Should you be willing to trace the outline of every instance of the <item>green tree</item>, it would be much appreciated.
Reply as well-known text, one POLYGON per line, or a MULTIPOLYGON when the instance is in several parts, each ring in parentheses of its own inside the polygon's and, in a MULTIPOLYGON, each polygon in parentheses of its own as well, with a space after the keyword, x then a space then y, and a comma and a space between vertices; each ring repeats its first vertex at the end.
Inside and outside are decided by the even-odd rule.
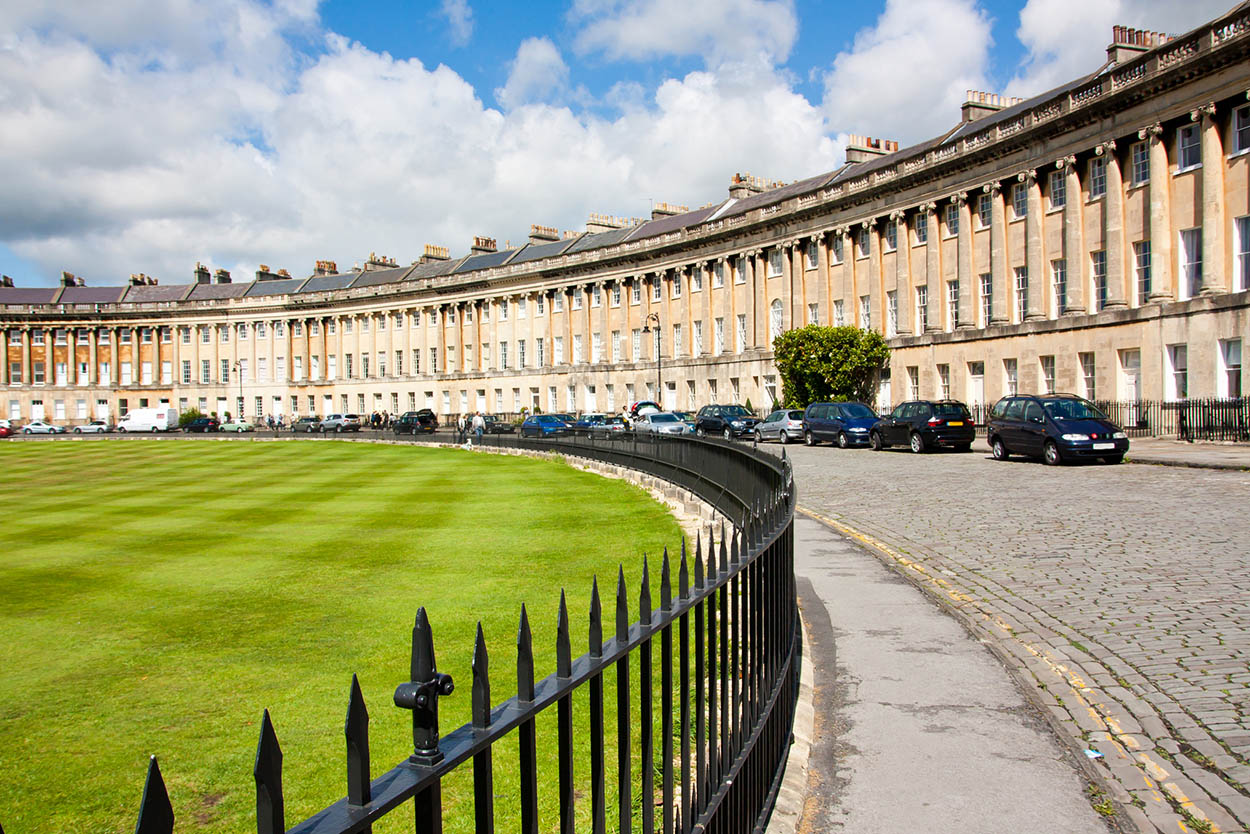
POLYGON ((800 408, 817 401, 828 400, 834 401, 853 400, 872 402, 881 371, 888 363, 889 349, 880 333, 853 327, 829 327, 810 325, 782 333, 773 342, 775 362, 782 379, 785 407, 800 408))
POLYGON ((191 408, 179 414, 179 426, 182 427, 186 426, 203 415, 198 408, 191 408))

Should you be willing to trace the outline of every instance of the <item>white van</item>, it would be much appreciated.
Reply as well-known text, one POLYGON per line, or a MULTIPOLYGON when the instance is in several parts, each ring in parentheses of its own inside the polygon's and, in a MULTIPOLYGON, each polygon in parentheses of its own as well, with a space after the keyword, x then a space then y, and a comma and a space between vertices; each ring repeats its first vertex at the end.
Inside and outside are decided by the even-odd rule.
POLYGON ((118 433, 135 432, 161 432, 173 430, 178 427, 178 415, 175 409, 169 408, 140 408, 129 411, 119 419, 116 429, 118 433))

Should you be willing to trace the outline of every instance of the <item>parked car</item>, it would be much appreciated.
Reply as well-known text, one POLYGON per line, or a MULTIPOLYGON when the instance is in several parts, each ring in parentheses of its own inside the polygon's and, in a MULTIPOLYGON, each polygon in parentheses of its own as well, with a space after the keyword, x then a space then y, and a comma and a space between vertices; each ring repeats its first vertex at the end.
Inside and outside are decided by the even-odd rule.
POLYGON ((320 429, 320 418, 311 415, 293 419, 290 428, 293 433, 317 433, 320 429))
POLYGON ((510 434, 516 432, 516 427, 509 421, 501 418, 495 415, 483 415, 485 426, 484 430, 486 434, 510 434))
POLYGON ((783 445, 793 440, 798 440, 804 438, 804 411, 796 409, 780 409, 771 413, 763 420, 756 424, 754 431, 754 438, 757 443, 772 439, 779 440, 783 445))
POLYGON ((216 432, 220 430, 220 423, 218 419, 214 417, 198 417, 182 427, 183 433, 199 433, 216 432))
POLYGON ((571 430, 569 424, 555 415, 549 414, 531 415, 521 424, 520 437, 548 437, 568 434, 571 430))
POLYGON ((65 433, 66 429, 61 426, 57 426, 46 422, 42 420, 33 420, 22 427, 22 433, 27 435, 34 434, 56 434, 65 433))
POLYGON ((572 427, 577 434, 589 434, 595 426, 603 424, 608 415, 601 413, 584 413, 573 423, 572 427))
POLYGON ((856 402, 830 403, 811 403, 804 411, 804 439, 806 444, 811 446, 823 441, 836 443, 841 448, 868 445, 871 428, 880 418, 873 409, 864 403, 856 402))
POLYGON ((359 432, 361 428, 361 420, 358 414, 331 414, 322 419, 319 428, 321 433, 332 432, 341 433, 345 431, 352 431, 359 432))
POLYGON ((964 452, 969 451, 975 436, 975 425, 967 406, 961 402, 950 400, 936 401, 909 401, 898 406, 887 416, 881 417, 870 430, 870 444, 875 451, 894 445, 910 445, 913 452, 919 453, 942 446, 949 446, 964 452))
POLYGON ((73 428, 73 433, 79 434, 90 433, 107 433, 113 431, 113 426, 105 420, 94 420, 86 424, 80 425, 73 428))
POLYGON ((590 429, 591 433, 596 435, 603 434, 610 436, 621 435, 626 431, 627 427, 625 419, 618 415, 607 415, 602 422, 592 425, 590 429))
POLYGON ((237 433, 250 432, 254 431, 256 427, 240 418, 231 421, 220 425, 220 431, 237 433))
POLYGON ((751 434, 759 420, 742 405, 708 405, 701 408, 697 414, 695 427, 697 436, 719 435, 727 439, 751 434))
POLYGON ((693 434, 695 433, 696 420, 696 415, 694 412, 684 411, 676 411, 671 412, 688 425, 688 433, 693 434))
POLYGON ((14 432, 10 425, 5 424, 0 426, 0 438, 6 438, 12 436, 14 432))
POLYGON ((1025 395, 1005 397, 995 404, 987 421, 988 440, 995 460, 1007 460, 1011 454, 1042 458, 1047 465, 1057 465, 1067 461, 1095 458, 1119 464, 1130 446, 1127 434, 1092 403, 1074 395, 1056 394, 1043 396, 1025 395))
POLYGON ((655 401, 636 401, 631 404, 628 410, 629 416, 634 419, 638 415, 647 411, 659 412, 663 410, 655 401))
POLYGON ((676 435, 685 435, 689 433, 689 426, 675 414, 668 412, 648 412, 639 415, 635 422, 634 431, 641 433, 676 435))
POLYGON ((433 433, 438 427, 438 420, 431 409, 422 409, 415 411, 407 411, 391 422, 394 435, 408 434, 414 436, 419 433, 433 433))

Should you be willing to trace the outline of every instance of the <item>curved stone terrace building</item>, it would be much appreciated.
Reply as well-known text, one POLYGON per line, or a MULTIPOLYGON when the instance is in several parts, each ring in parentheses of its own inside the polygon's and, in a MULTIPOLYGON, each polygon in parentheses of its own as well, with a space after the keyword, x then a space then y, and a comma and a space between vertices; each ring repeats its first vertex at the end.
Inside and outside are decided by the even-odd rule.
POLYGON ((245 284, 198 266, 193 284, 169 287, 137 274, 126 287, 90 287, 68 273, 57 288, 0 287, 0 377, 8 385, 0 417, 74 421, 158 405, 260 416, 434 409, 437 413, 618 410, 635 399, 661 399, 668 408, 734 401, 766 406, 781 394, 769 344, 778 332, 812 322, 881 329, 894 350, 880 399, 949 396, 984 404, 1012 391, 1072 391, 1095 399, 1130 400, 1241 395, 1241 357, 1250 327, 1250 2, 1180 37, 1119 27, 1099 71, 1027 101, 971 92, 958 125, 937 138, 902 150, 894 142, 854 137, 841 169, 784 185, 735 174, 727 200, 692 211, 660 204, 648 221, 593 216, 582 234, 534 226, 527 245, 498 251, 494 240, 479 237, 465 258, 430 245, 412 266, 372 256, 363 269, 342 273, 325 261, 306 279, 262 268, 245 284))

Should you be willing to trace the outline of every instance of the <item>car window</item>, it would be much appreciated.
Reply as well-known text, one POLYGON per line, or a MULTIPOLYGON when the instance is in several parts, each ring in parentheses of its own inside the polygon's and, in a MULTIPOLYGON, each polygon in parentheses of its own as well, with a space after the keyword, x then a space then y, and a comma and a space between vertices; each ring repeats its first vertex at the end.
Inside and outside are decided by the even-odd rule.
POLYGON ((873 418, 876 416, 872 409, 861 403, 845 403, 840 406, 842 413, 848 417, 860 419, 865 418, 873 418))
POLYGON ((911 411, 911 403, 905 403, 896 407, 891 414, 892 419, 904 419, 911 411))
POLYGON ((650 414, 649 421, 653 423, 671 423, 680 422, 679 420, 675 415, 666 413, 650 414))
POLYGON ((1009 400, 1005 399, 1000 399, 994 406, 991 412, 991 418, 1000 419, 1004 418, 1009 400))
POLYGON ((1009 401, 1004 410, 1004 415, 1005 419, 1014 420, 1018 420, 1023 419, 1024 401, 1017 398, 1009 401))
POLYGON ((803 411, 793 410, 788 413, 790 419, 795 420, 801 420, 803 417, 803 411))
POLYGON ((737 405, 733 405, 722 408, 721 411, 723 415, 733 417, 742 417, 749 416, 749 413, 744 406, 737 405))
POLYGON ((1042 422, 1044 418, 1041 405, 1036 400, 1028 400, 1025 410, 1025 420, 1031 422, 1042 422))
POLYGON ((962 403, 954 402, 946 402, 932 404, 932 412, 936 415, 945 419, 965 417, 969 416, 967 409, 962 403))
POLYGON ((1042 401, 1047 412, 1053 419, 1060 420, 1108 419, 1104 413, 1091 403, 1085 400, 1073 398, 1057 398, 1042 401))
POLYGON ((780 411, 775 411, 770 413, 764 422, 774 422, 779 421, 783 418, 784 412, 780 411))

